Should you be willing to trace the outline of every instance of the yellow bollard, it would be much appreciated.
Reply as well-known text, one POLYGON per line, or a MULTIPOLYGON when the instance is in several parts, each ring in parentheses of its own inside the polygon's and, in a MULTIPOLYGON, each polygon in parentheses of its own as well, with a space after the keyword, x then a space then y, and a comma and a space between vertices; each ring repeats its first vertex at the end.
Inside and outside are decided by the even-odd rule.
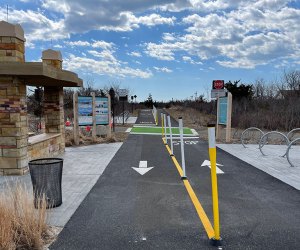
POLYGON ((158 124, 158 112, 156 110, 156 127, 158 124))
POLYGON ((209 149, 209 153, 211 168, 212 193, 213 209, 214 229, 215 233, 215 237, 211 239, 211 243, 215 246, 220 246, 221 244, 220 229, 219 214, 218 197, 218 186, 217 182, 216 165, 216 151, 215 130, 215 125, 208 125, 208 133, 209 149))

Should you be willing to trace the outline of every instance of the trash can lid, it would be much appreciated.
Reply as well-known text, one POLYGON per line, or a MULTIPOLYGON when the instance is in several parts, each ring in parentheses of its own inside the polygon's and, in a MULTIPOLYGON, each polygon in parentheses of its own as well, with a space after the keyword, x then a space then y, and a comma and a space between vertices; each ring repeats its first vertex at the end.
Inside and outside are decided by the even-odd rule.
POLYGON ((32 165, 39 165, 48 164, 46 165, 51 164, 55 164, 59 163, 63 161, 63 158, 40 158, 38 159, 37 159, 29 161, 29 164, 32 165))

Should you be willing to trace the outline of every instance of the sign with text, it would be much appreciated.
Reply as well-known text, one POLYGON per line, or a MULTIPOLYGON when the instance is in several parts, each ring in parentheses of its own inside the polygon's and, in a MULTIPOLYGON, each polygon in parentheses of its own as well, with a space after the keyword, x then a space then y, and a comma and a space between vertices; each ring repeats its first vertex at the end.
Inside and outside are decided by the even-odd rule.
POLYGON ((127 89, 119 89, 118 93, 119 97, 119 100, 124 102, 125 101, 129 100, 128 99, 128 93, 127 89))
POLYGON ((225 89, 212 89, 211 92, 211 99, 215 99, 217 98, 226 96, 227 90, 225 89))
POLYGON ((228 98, 226 97, 220 97, 219 100, 219 108, 218 106, 219 111, 218 124, 226 125, 227 123, 227 113, 228 107, 227 109, 228 102, 228 98))
POLYGON ((225 80, 213 80, 212 87, 212 89, 224 89, 225 86, 224 81, 225 80))
POLYGON ((79 126, 92 125, 92 117, 93 113, 92 102, 92 97, 88 96, 78 96, 78 120, 79 126))
POLYGON ((95 100, 95 105, 96 121, 96 125, 105 125, 109 124, 109 115, 108 102, 108 98, 106 97, 96 97, 95 100))
MULTIPOLYGON (((78 122, 79 126, 82 126, 93 125, 93 98, 90 96, 78 96, 78 122)), ((110 122, 108 122, 109 118, 108 119, 109 114, 108 107, 108 98, 106 97, 96 97, 95 100, 96 125, 106 125, 110 122)))

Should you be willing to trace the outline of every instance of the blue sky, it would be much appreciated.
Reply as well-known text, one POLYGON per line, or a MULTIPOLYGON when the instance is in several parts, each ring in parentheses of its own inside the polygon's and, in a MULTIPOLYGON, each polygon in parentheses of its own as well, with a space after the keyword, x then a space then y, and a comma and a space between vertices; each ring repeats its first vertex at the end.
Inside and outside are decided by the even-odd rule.
POLYGON ((20 23, 25 31, 26 41, 26 61, 36 61, 40 60, 42 50, 50 48, 61 51, 64 59, 63 68, 77 72, 84 82, 93 81, 95 87, 101 88, 112 83, 119 83, 121 88, 129 88, 131 95, 137 94, 137 101, 145 100, 150 92, 155 100, 183 99, 203 93, 208 99, 213 79, 240 80, 245 83, 252 83, 262 78, 269 82, 278 80, 284 70, 300 69, 300 1, 276 0, 166 0, 83 0, 1 0, 0 11, 0 19, 6 21, 6 5, 10 5, 8 21, 12 23, 20 23))

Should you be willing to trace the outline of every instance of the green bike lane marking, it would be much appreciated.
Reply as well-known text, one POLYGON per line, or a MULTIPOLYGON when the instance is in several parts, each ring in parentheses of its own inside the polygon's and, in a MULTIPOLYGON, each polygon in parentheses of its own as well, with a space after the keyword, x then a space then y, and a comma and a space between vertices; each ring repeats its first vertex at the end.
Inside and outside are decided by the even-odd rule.
MULTIPOLYGON (((131 129, 131 133, 136 133, 145 134, 143 133, 150 134, 161 134, 162 132, 162 131, 161 127, 134 127, 131 129)), ((186 135, 194 135, 190 128, 184 128, 183 130, 183 134, 186 135)), ((179 135, 179 128, 175 128, 177 127, 171 129, 173 135, 179 135)), ((168 127, 166 131, 168 135, 169 133, 169 129, 168 127)))

